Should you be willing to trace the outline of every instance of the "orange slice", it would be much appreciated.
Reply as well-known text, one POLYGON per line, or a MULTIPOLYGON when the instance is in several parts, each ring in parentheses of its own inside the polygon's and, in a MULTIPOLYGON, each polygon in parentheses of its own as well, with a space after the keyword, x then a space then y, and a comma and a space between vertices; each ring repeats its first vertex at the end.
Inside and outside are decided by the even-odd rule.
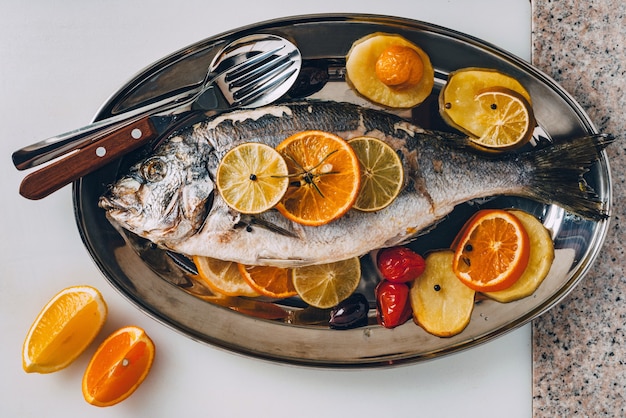
POLYGON ((155 346, 143 329, 135 326, 129 326, 120 329, 106 338, 94 354, 85 371, 82 382, 82 390, 85 400, 92 405, 104 407, 117 404, 132 394, 144 380, 148 374, 152 365, 155 353, 155 346))
POLYGON ((528 234, 523 225, 515 215, 505 210, 493 209, 485 209, 477 212, 464 226, 452 245, 455 250, 453 262, 453 269, 458 278, 469 287, 476 291, 494 291, 506 289, 518 280, 528 265, 530 249, 530 242, 528 234))
POLYGON ((62 290, 45 305, 33 323, 24 341, 22 353, 22 362, 23 368, 26 372, 49 373, 65 368, 75 360, 91 343, 104 325, 107 315, 107 307, 99 291, 91 286, 74 286, 62 290))
POLYGON ((358 286, 361 276, 360 260, 356 257, 351 259, 333 263, 300 267, 296 268, 292 270, 293 283, 298 294, 302 300, 312 306, 323 309, 335 306, 354 292, 358 286))
POLYGON ((255 297, 260 294, 252 288, 244 278, 239 271, 237 262, 224 261, 208 257, 194 256, 193 259, 197 269, 199 278, 214 292, 221 295, 230 296, 240 296, 255 297))
POLYGON ((519 210, 510 210, 521 221, 529 235, 530 241, 530 252, 528 265, 520 278, 512 285, 504 290, 493 292, 483 292, 486 296, 499 302, 505 303, 524 298, 533 294, 547 276, 553 263, 555 255, 554 244, 549 230, 533 215, 519 210))
POLYGON ((360 163, 361 183, 359 194, 353 208, 368 212, 380 210, 391 204, 399 194, 403 187, 404 172, 401 159, 392 147, 377 138, 369 137, 358 137, 347 141, 355 152, 360 163))
POLYGON ((239 263, 238 268, 240 273, 250 286, 260 294, 266 296, 274 298, 285 298, 297 295, 297 293, 293 285, 291 275, 290 277, 289 269, 271 266, 247 266, 239 263))
POLYGON ((287 163, 290 180, 290 184, 283 198, 276 207, 284 216, 293 221, 304 225, 315 226, 323 225, 341 217, 352 207, 358 196, 360 185, 360 172, 358 159, 354 151, 346 141, 331 133, 320 131, 304 131, 288 137, 276 147, 287 163))
POLYGON ((216 177, 217 188, 225 202, 232 208, 242 213, 251 214, 261 213, 275 206, 285 193, 289 181, 287 177, 288 172, 286 163, 276 150, 264 144, 258 143, 244 143, 235 147, 225 154, 218 167, 216 177))

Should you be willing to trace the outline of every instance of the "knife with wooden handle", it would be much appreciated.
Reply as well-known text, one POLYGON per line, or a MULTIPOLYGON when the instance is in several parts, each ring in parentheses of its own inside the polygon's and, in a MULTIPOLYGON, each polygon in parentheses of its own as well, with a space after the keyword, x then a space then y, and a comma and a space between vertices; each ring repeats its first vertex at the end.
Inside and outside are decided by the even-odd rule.
POLYGON ((285 39, 274 35, 261 34, 248 36, 234 42, 233 50, 224 62, 224 67, 216 75, 209 73, 201 91, 189 101, 181 104, 177 107, 157 114, 143 116, 118 128, 108 130, 89 144, 58 160, 51 163, 28 175, 22 181, 19 192, 23 197, 36 200, 47 196, 64 186, 96 170, 130 152, 170 132, 176 127, 181 127, 198 117, 212 116, 233 109, 243 107, 251 108, 267 104, 282 97, 295 82, 300 71, 302 58, 297 47, 285 39))

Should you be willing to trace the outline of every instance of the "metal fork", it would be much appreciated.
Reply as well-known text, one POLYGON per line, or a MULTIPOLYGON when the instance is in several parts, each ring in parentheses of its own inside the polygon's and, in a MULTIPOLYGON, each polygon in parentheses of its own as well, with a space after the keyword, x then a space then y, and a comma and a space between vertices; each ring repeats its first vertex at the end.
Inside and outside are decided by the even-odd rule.
POLYGON ((212 116, 230 109, 245 107, 250 108, 264 105, 279 99, 294 83, 301 67, 301 56, 297 47, 285 39, 274 35, 252 35, 236 41, 222 50, 214 60, 220 64, 211 67, 216 69, 208 74, 203 87, 199 93, 191 99, 159 113, 139 116, 107 130, 91 140, 90 144, 28 175, 24 178, 20 187, 20 194, 29 199, 41 199, 69 183, 113 161, 123 155, 159 137, 173 128, 200 115, 212 116))

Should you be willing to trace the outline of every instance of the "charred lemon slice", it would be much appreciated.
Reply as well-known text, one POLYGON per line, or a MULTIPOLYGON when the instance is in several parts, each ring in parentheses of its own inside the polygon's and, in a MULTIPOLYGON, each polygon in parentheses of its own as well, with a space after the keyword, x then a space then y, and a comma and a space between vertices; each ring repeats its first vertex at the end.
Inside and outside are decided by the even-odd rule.
POLYGON ((425 100, 431 93, 434 83, 434 71, 428 55, 419 47, 401 36, 392 34, 376 33, 360 39, 355 42, 347 55, 346 62, 347 81, 355 90, 370 101, 386 106, 396 108, 408 108, 416 106, 425 100))
MULTIPOLYGON (((485 119, 485 102, 487 98, 484 92, 499 92, 499 97, 510 96, 514 98, 505 100, 521 103, 531 117, 530 123, 534 124, 534 118, 532 118, 532 103, 530 95, 521 83, 512 77, 496 70, 479 68, 466 68, 450 73, 446 84, 442 89, 439 96, 439 108, 441 116, 448 124, 473 138, 481 138, 485 131, 490 128, 490 122, 485 119)), ((521 145, 526 138, 522 135, 522 139, 513 145, 521 145)), ((528 132, 529 138, 533 132, 528 132)))

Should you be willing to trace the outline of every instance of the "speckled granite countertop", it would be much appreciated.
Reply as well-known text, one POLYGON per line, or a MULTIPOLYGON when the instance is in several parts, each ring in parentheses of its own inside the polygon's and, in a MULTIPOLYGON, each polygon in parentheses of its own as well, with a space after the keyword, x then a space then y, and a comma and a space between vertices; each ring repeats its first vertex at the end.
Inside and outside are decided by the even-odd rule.
POLYGON ((626 165, 626 144, 624 136, 626 129, 626 97, 623 92, 626 85, 626 4, 621 0, 532 0, 533 14, 533 63, 552 77, 577 99, 600 131, 614 133, 619 141, 608 148, 608 154, 612 173, 614 202, 609 234, 599 257, 590 272, 567 298, 533 323, 533 410, 536 417, 597 416, 626 417, 626 282, 623 233, 626 217, 626 175, 623 170, 626 165))

